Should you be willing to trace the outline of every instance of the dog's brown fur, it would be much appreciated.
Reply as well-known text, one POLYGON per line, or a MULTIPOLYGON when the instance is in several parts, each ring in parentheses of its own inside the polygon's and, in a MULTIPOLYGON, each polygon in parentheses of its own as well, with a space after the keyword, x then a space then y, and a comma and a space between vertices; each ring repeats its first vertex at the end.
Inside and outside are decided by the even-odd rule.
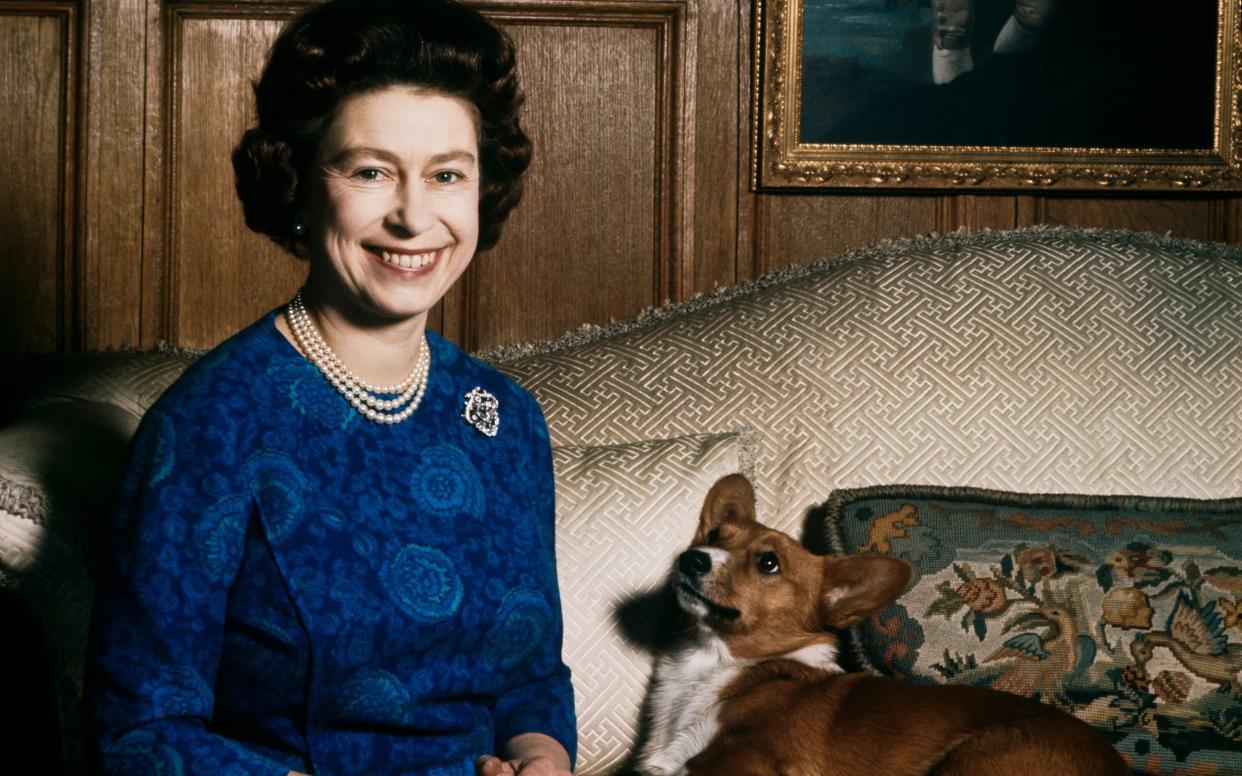
POLYGON ((844 629, 878 612, 906 588, 913 572, 905 561, 883 557, 831 557, 814 555, 785 534, 760 525, 755 519, 753 489, 746 479, 737 475, 719 481, 707 496, 690 553, 698 549, 716 560, 709 571, 688 580, 685 565, 676 581, 696 589, 679 593, 685 609, 697 617, 703 637, 722 641, 737 673, 721 692, 715 732, 704 748, 686 762, 684 772, 696 776, 834 776, 920 774, 940 776, 1042 774, 1064 776, 1110 776, 1130 773, 1117 752, 1088 725, 1048 705, 1004 692, 964 686, 912 686, 895 679, 841 673, 834 662, 817 666, 783 656, 813 646, 834 657, 838 638, 824 629, 844 629), (770 570, 774 555, 779 571, 770 570))

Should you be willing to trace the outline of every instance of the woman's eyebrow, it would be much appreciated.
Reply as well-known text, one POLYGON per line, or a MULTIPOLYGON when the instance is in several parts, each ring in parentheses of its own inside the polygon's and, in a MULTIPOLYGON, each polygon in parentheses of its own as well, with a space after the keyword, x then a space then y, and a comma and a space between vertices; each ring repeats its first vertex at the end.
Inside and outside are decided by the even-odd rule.
POLYGON ((453 162, 457 162, 472 165, 476 162, 476 158, 474 154, 464 150, 454 150, 433 155, 428 160, 428 164, 435 165, 453 162))
MULTIPOLYGON (((344 165, 360 158, 372 158, 396 164, 402 160, 399 154, 385 149, 367 146, 354 146, 343 149, 328 161, 333 165, 344 165)), ((463 163, 472 165, 476 163, 476 158, 474 154, 464 149, 460 149, 435 154, 428 158, 427 164, 435 165, 453 162, 463 163)))
POLYGON ((399 156, 391 151, 379 148, 366 146, 351 146, 341 150, 328 161, 333 165, 340 165, 348 163, 360 158, 372 158, 395 163, 399 161, 399 156))

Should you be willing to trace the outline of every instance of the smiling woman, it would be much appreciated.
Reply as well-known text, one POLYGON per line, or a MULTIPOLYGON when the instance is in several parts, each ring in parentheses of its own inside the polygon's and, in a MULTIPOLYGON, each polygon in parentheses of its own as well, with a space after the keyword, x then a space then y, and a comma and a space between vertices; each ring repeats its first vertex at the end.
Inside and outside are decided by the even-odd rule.
MULTIPOLYGON (((376 336, 403 341, 416 340, 425 327, 428 312, 462 274, 475 254, 479 230, 479 176, 476 110, 459 97, 403 86, 349 96, 343 100, 320 142, 311 177, 305 214, 311 269, 304 297, 316 310, 327 344, 347 363, 362 365, 376 336)), ((416 349, 375 347, 373 375, 380 384, 398 383, 413 365, 401 361, 416 349)), ((285 331, 282 318, 276 324, 285 331)))
POLYGON ((169 772, 358 774, 566 774, 576 747, 572 691, 561 655, 562 626, 552 546, 553 496, 549 440, 539 407, 525 390, 425 329, 428 315, 479 251, 495 244, 502 224, 519 199, 531 148, 517 118, 520 97, 512 41, 478 14, 450 0, 329 0, 292 21, 277 41, 255 90, 259 121, 241 140, 233 159, 247 224, 309 263, 306 283, 296 296, 201 359, 149 410, 137 435, 94 613, 88 676, 88 726, 98 770, 105 774, 169 772))

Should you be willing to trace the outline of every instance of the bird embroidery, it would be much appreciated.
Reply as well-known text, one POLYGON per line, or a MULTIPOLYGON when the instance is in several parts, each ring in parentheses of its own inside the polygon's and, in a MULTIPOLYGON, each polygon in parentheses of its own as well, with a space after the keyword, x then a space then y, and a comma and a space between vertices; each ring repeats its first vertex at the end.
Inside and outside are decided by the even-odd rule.
POLYGON ((1222 614, 1214 601, 1199 608, 1186 592, 1181 591, 1163 631, 1154 631, 1138 635, 1130 645, 1130 651, 1137 665, 1144 668, 1157 648, 1166 648, 1187 669, 1196 675, 1220 686, 1222 690, 1229 688, 1242 670, 1242 644, 1230 644, 1227 640, 1222 614))
POLYGON ((1071 613, 1064 607, 1045 603, 1039 609, 1009 622, 1007 629, 1031 626, 1044 626, 1044 634, 1031 632, 1021 633, 1004 641, 1002 646, 985 659, 985 663, 1009 658, 1014 660, 989 686, 995 689, 1029 697, 1037 695, 1046 702, 1066 701, 1063 688, 1081 675, 1093 662, 1096 652, 1096 643, 1089 635, 1077 634, 1071 613))

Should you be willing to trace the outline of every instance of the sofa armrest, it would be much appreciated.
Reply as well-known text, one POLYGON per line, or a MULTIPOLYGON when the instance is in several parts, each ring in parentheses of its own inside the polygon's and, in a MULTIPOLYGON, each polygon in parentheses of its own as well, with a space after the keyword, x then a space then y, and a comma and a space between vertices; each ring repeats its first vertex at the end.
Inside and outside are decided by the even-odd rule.
POLYGON ((127 444, 140 418, 116 404, 91 401, 67 400, 31 408, 0 431, 0 584, 7 600, 25 611, 29 627, 15 628, 6 647, 13 655, 46 656, 44 665, 8 666, 25 674, 50 669, 61 726, 59 736, 64 773, 80 771, 80 731, 82 679, 91 606, 101 547, 101 527, 114 502, 125 461, 127 444))

